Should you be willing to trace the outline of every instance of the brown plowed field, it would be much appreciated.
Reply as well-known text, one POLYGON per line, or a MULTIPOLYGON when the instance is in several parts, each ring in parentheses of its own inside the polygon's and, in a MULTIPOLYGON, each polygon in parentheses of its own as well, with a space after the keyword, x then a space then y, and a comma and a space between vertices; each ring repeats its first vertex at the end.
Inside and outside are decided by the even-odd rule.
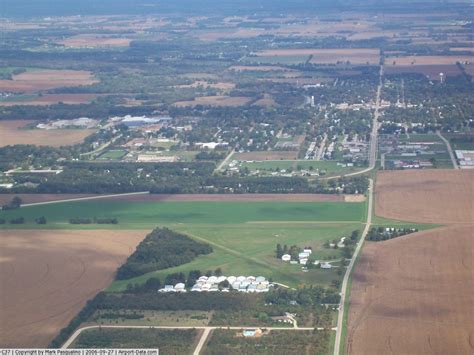
POLYGON ((30 129, 18 129, 34 121, 20 120, 9 120, 7 121, 0 121, 0 147, 18 144, 30 144, 42 146, 51 146, 56 147, 75 144, 82 143, 86 137, 95 132, 93 129, 58 129, 52 130, 30 129))
POLYGON ((18 196, 22 199, 22 203, 26 204, 33 203, 54 201, 71 199, 88 197, 95 196, 99 196, 95 194, 0 194, 0 205, 6 204, 11 201, 14 196, 18 196))
POLYGON ((210 201, 227 201, 231 202, 236 201, 246 201, 250 202, 265 201, 313 202, 322 201, 345 201, 344 195, 314 194, 176 194, 172 195, 162 194, 151 194, 147 195, 135 195, 111 197, 115 199, 130 201, 210 201))
POLYGON ((386 171, 378 173, 375 191, 375 212, 377 216, 392 219, 415 222, 440 224, 461 223, 474 223, 474 171, 470 170, 457 171, 453 170, 407 170, 405 171, 386 171))
POLYGON ((474 230, 471 226, 453 226, 418 233, 384 242, 370 242, 366 244, 353 276, 350 304, 346 352, 350 354, 378 355, 383 354, 411 354, 415 355, 430 354, 474 354, 474 271, 473 266, 474 230))
POLYGON ((351 292, 346 349, 347 354, 474 354, 474 271, 473 267, 474 247, 473 189, 474 181, 474 171, 446 170, 380 172, 377 177, 375 213, 381 217, 409 221, 452 225, 421 232, 383 242, 367 242, 354 272, 351 292))
POLYGON ((145 231, 64 231, 2 230, 0 234, 0 348, 35 347, 45 347, 58 333, 80 310, 84 306, 85 302, 107 286, 112 281, 117 267, 121 265, 145 235, 145 231))
MULTIPOLYGON (((311 194, 144 194, 140 195, 117 196, 107 197, 107 199, 124 200, 132 202, 189 201, 245 201, 243 202, 272 201, 305 202, 331 201, 360 202, 365 201, 365 195, 311 194)), ((14 196, 19 196, 24 204, 65 200, 80 198, 102 196, 95 194, 0 194, 0 205, 10 202, 14 196)))
POLYGON ((13 76, 13 80, 0 80, 0 90, 2 91, 31 93, 37 91, 63 87, 89 85, 98 82, 94 77, 92 73, 88 71, 72 70, 39 70, 35 71, 29 71, 13 76))
POLYGON ((95 99, 99 95, 95 94, 45 94, 45 95, 25 100, 9 101, 4 101, 0 102, 0 106, 30 105, 46 106, 60 103, 67 104, 76 104, 89 103, 95 99))
POLYGON ((296 160, 298 156, 298 151, 254 151, 252 152, 236 153, 233 157, 238 160, 247 161, 254 160, 258 161, 271 160, 296 160))

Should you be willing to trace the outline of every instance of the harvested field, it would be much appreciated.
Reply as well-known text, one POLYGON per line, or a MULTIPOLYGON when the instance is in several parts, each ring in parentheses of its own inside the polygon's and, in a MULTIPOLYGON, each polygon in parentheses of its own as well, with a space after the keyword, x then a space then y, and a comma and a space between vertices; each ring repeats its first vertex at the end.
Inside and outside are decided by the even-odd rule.
POLYGON ((278 105, 270 94, 264 94, 263 98, 260 99, 256 101, 253 105, 269 107, 275 106, 279 106, 278 105))
POLYGON ((442 73, 447 77, 452 77, 462 75, 461 69, 457 65, 453 64, 451 65, 405 65, 387 66, 384 72, 388 75, 392 74, 411 73, 417 73, 422 74, 426 76, 431 80, 440 80, 440 73, 442 73))
MULTIPOLYGON (((110 199, 119 200, 134 201, 138 202, 147 201, 153 202, 162 201, 217 201, 221 202, 223 201, 234 202, 241 201, 245 202, 270 201, 306 202, 331 201, 346 201, 345 195, 327 194, 231 194, 176 194, 172 195, 164 194, 151 194, 147 195, 134 195, 113 197, 110 199)), ((361 201, 353 201, 357 203, 361 201)))
POLYGON ((0 295, 0 348, 30 348, 45 347, 64 326, 77 314, 87 301, 101 290, 108 286, 113 279, 116 268, 124 261, 146 234, 144 231, 82 231, 30 230, 16 231, 2 230, 0 234, 1 241, 0 258, 0 283, 2 291, 0 295))
POLYGON ((221 96, 205 96, 203 97, 197 97, 191 101, 183 101, 174 103, 175 106, 179 107, 198 106, 196 105, 210 106, 221 107, 225 106, 230 107, 243 106, 250 102, 252 99, 248 97, 243 97, 221 96))
POLYGON ((0 121, 0 147, 18 144, 30 144, 42 146, 51 146, 56 147, 77 144, 83 142, 86 137, 96 131, 92 129, 63 129, 51 130, 29 129, 18 129, 34 121, 20 120, 10 120, 8 121, 0 121))
MULTIPOLYGON (((430 230, 382 242, 367 242, 353 275, 346 348, 348 354, 472 354, 474 350, 474 316, 473 297, 474 291, 473 268, 474 232, 473 225, 457 226, 430 230)), ((442 211, 448 210, 438 205, 442 211)), ((464 208, 460 204, 458 209, 464 208)))
POLYGON ((16 75, 14 75, 12 80, 0 80, 0 91, 19 92, 29 93, 56 88, 63 87, 89 85, 98 82, 90 71, 62 70, 37 70, 35 71, 29 71, 16 75))
MULTIPOLYGON (((323 194, 143 194, 141 195, 115 196, 105 198, 108 199, 121 200, 133 202, 188 201, 246 201, 250 202, 263 201, 282 201, 307 202, 330 201, 359 202, 365 201, 365 195, 323 194)), ((46 202, 58 201, 101 196, 97 194, 0 194, 0 206, 11 201, 13 197, 17 196, 21 198, 24 204, 46 202)))
POLYGON ((387 171, 378 173, 375 191, 375 211, 378 216, 386 218, 413 222, 438 224, 445 223, 474 223, 474 171, 438 170, 413 170, 411 171, 387 171))
POLYGON ((0 194, 0 205, 7 203, 15 196, 21 197, 23 203, 26 204, 33 203, 54 201, 71 199, 88 197, 95 196, 99 196, 92 194, 0 194))
POLYGON ((45 94, 45 95, 29 98, 18 100, 0 101, 0 106, 30 105, 35 105, 44 106, 56 104, 60 103, 69 104, 78 104, 89 103, 95 99, 99 95, 95 94, 45 94))
POLYGON ((265 50, 257 53, 258 56, 271 57, 283 57, 306 56, 312 56, 310 62, 316 64, 335 64, 339 62, 349 62, 352 64, 359 64, 361 65, 369 63, 371 65, 377 65, 379 62, 379 49, 353 48, 346 48, 344 49, 275 49, 265 50))
POLYGON ((57 42, 59 44, 72 48, 90 47, 113 46, 117 46, 128 47, 132 39, 117 37, 104 37, 93 35, 76 35, 57 42))
POLYGON ((277 160, 296 160, 298 156, 298 151, 253 151, 255 152, 250 152, 238 153, 233 156, 233 159, 244 161, 249 161, 256 160, 254 161, 277 160))
POLYGON ((460 55, 454 56, 409 56, 391 57, 387 57, 385 61, 387 67, 394 66, 398 66, 423 65, 445 65, 456 64, 456 62, 474 62, 474 56, 460 55))

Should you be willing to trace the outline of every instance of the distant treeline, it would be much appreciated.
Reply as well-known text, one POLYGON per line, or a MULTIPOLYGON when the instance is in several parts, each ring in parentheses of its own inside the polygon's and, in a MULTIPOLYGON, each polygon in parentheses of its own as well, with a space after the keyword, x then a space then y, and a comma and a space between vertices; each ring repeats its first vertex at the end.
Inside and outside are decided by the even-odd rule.
POLYGON ((118 224, 118 222, 117 218, 99 218, 93 217, 95 218, 73 218, 69 219, 69 223, 72 224, 118 224))
POLYGON ((152 271, 164 269, 184 264, 190 262, 197 256, 211 253, 213 250, 209 244, 197 242, 185 235, 177 233, 167 228, 157 228, 147 235, 143 241, 138 246, 136 250, 118 270, 116 278, 119 280, 129 279, 152 271))

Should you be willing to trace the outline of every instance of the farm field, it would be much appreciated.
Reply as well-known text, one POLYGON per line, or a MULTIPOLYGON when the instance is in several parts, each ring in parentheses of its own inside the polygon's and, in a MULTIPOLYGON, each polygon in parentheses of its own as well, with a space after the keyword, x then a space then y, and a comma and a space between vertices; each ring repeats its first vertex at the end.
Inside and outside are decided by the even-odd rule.
POLYGON ((414 171, 379 172, 377 176, 375 207, 375 224, 383 224, 387 218, 423 223, 442 223, 448 226, 427 230, 382 242, 367 242, 353 274, 346 347, 348 354, 410 353, 423 354, 441 353, 464 354, 472 351, 472 337, 474 333, 472 303, 473 284, 467 280, 472 279, 473 266, 472 261, 474 221, 472 213, 474 172, 457 170, 424 170, 414 171))
POLYGON ((426 76, 431 80, 440 81, 440 73, 443 73, 445 77, 452 77, 459 76, 463 74, 461 70, 456 64, 437 65, 396 65, 388 65, 385 70, 386 75, 395 75, 411 73, 417 73, 422 74, 426 76))
POLYGON ((388 57, 385 60, 387 67, 394 66, 402 66, 435 65, 446 65, 455 64, 458 62, 471 62, 474 60, 474 56, 462 55, 457 55, 455 56, 410 56, 388 57))
POLYGON ((421 170, 416 171, 387 171, 378 173, 375 191, 375 211, 378 216, 391 219, 425 223, 473 223, 474 219, 473 213, 474 189, 474 171, 436 170, 421 170))
POLYGON ((308 59, 314 64, 335 64, 343 62, 350 62, 351 64, 366 65, 367 63, 370 65, 377 65, 379 62, 379 50, 377 49, 362 48, 354 49, 349 49, 271 49, 258 52, 256 60, 262 62, 269 60, 282 61, 282 62, 295 60, 304 61, 308 59))
POLYGON ((117 37, 106 37, 98 35, 85 35, 79 35, 73 36, 57 42, 57 43, 69 48, 80 48, 85 47, 92 48, 105 46, 110 47, 128 47, 132 39, 127 38, 117 37))
POLYGON ((197 97, 193 100, 189 101, 182 101, 174 103, 175 106, 180 107, 195 106, 200 105, 221 107, 232 107, 241 106, 245 105, 251 101, 251 98, 247 97, 242 97, 234 96, 236 97, 226 96, 203 96, 201 97, 197 97))
POLYGON ((238 160, 246 161, 253 160, 257 161, 270 160, 296 160, 298 156, 298 151, 254 151, 252 152, 237 153, 232 157, 238 160))
POLYGON ((404 354, 467 354, 472 352, 472 337, 474 333, 472 298, 474 287, 471 281, 473 272, 472 253, 474 249, 473 225, 461 226, 459 225, 421 232, 383 242, 368 242, 364 248, 353 276, 348 325, 347 354, 383 354, 387 353, 404 354))
POLYGON ((0 281, 2 288, 0 295, 0 347, 6 348, 25 347, 34 348, 47 346, 54 336, 75 316, 88 300, 105 287, 113 280, 116 269, 134 249, 145 235, 146 231, 73 231, 1 230, 0 235, 1 240, 0 259, 0 281))
POLYGON ((18 97, 10 97, 5 100, 0 100, 0 106, 28 105, 37 105, 44 106, 56 104, 60 103, 67 104, 77 104, 90 103, 99 95, 95 94, 46 94, 41 96, 29 95, 18 97))
POLYGON ((119 291, 126 289, 128 283, 142 283, 152 276, 158 276, 162 278, 171 273, 193 270, 214 270, 219 267, 227 274, 258 274, 295 287, 301 283, 327 285, 341 277, 337 272, 338 267, 330 270, 315 269, 303 274, 300 266, 282 262, 274 256, 277 243, 289 245, 312 246, 314 256, 320 260, 333 260, 337 266, 340 259, 340 250, 323 247, 325 243, 333 242, 361 228, 366 212, 366 202, 332 202, 322 201, 316 202, 276 201, 274 195, 272 200, 248 202, 242 201, 225 202, 219 201, 165 201, 132 202, 124 198, 71 202, 25 207, 15 210, 1 212, 0 217, 8 221, 16 216, 23 216, 26 221, 24 225, 0 224, 4 228, 86 229, 151 229, 158 226, 165 226, 188 235, 199 241, 210 243, 214 250, 211 254, 198 257, 192 262, 176 267, 149 273, 129 280, 114 282, 108 290, 119 291), (73 225, 68 223, 70 218, 92 218, 113 217, 118 219, 119 224, 91 224, 73 225), (40 216, 45 216, 48 223, 44 225, 37 225, 33 221, 40 216))
POLYGON ((8 121, 0 121, 0 147, 18 144, 30 144, 42 146, 51 146, 56 147, 77 144, 83 142, 86 137, 95 132, 93 129, 63 129, 51 130, 29 129, 19 129, 33 121, 23 120, 10 120, 8 121))
POLYGON ((226 201, 230 202, 235 201, 247 202, 266 201, 311 202, 336 201, 355 202, 361 202, 365 200, 364 195, 324 194, 144 194, 136 195, 116 196, 93 194, 0 194, 0 205, 8 203, 15 196, 21 197, 23 204, 64 200, 79 198, 107 196, 107 200, 116 200, 132 202, 148 202, 171 201, 226 201))
POLYGON ((98 82, 94 77, 92 73, 88 71, 74 70, 52 70, 39 69, 29 71, 13 76, 12 80, 0 80, 0 91, 19 92, 29 93, 61 87, 88 85, 98 82))
MULTIPOLYGON (((333 222, 342 221, 359 223, 364 219, 365 211, 365 203, 323 202, 283 202, 276 204, 272 201, 262 201, 250 203, 238 201, 232 202, 194 201, 140 202, 117 201, 102 199, 97 200, 68 202, 37 206, 24 207, 19 209, 0 212, 0 217, 7 219, 18 217, 24 217, 27 223, 16 227, 24 228, 34 223, 34 219, 40 216, 45 216, 48 221, 47 228, 71 228, 68 222, 70 218, 103 218, 110 217, 117 218, 120 223, 112 228, 133 228, 146 229, 160 224, 179 223, 204 224, 208 223, 229 224, 255 222, 280 222, 284 221, 291 222, 333 222)), ((90 225, 77 225, 81 228, 90 228, 90 225)))

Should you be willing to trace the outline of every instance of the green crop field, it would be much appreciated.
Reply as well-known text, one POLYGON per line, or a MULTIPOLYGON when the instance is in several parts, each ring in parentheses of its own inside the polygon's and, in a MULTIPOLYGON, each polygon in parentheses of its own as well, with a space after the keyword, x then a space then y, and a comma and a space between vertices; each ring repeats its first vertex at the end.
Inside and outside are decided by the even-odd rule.
POLYGON ((286 221, 291 222, 298 221, 309 222, 332 221, 361 222, 364 217, 366 203, 322 202, 199 202, 194 201, 180 202, 173 201, 163 202, 138 202, 103 200, 83 201, 69 202, 23 207, 18 210, 0 211, 0 218, 4 218, 7 222, 13 218, 22 217, 26 220, 25 224, 18 225, 6 224, 0 225, 1 228, 29 228, 33 225, 37 228, 34 220, 41 216, 46 216, 48 223, 42 228, 96 228, 98 225, 69 225, 69 218, 118 218, 119 225, 108 225, 104 228, 137 229, 148 229, 158 225, 183 223, 184 224, 214 224, 243 223, 261 221, 286 221))
POLYGON ((120 159, 124 157, 127 153, 127 151, 123 150, 108 150, 99 156, 98 160, 111 160, 120 159))

